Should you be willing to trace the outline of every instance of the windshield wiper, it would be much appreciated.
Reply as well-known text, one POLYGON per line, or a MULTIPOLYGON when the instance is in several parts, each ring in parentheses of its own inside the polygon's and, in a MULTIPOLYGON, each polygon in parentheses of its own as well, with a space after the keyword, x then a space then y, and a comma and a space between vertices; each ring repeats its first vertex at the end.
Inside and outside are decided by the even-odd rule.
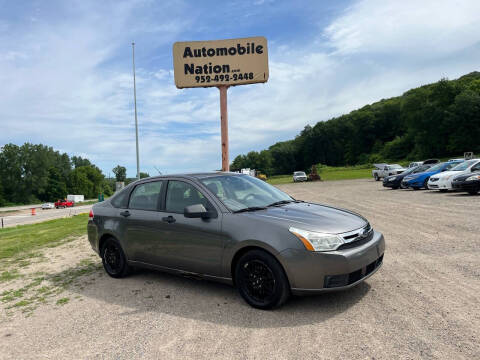
POLYGON ((248 207, 234 211, 233 212, 233 213, 237 213, 253 211, 260 210, 264 210, 267 208, 265 207, 253 206, 255 207, 248 207))
POLYGON ((295 202, 295 200, 279 200, 281 201, 277 201, 266 206, 269 207, 280 205, 287 204, 293 202, 295 202))

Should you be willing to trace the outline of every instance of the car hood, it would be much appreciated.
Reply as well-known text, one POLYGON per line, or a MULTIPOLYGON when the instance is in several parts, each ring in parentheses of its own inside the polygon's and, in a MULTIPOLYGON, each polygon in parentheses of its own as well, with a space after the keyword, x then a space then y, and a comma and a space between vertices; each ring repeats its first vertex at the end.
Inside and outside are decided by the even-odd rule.
POLYGON ((453 176, 463 175, 466 171, 445 171, 447 172, 442 172, 442 173, 437 175, 436 177, 438 177, 440 179, 446 178, 446 177, 454 175, 453 176))
POLYGON ((364 218, 357 214, 347 210, 339 209, 324 205, 303 202, 301 203, 292 203, 280 206, 267 208, 266 210, 257 211, 243 214, 268 221, 277 222, 288 227, 296 227, 307 230, 335 234, 347 232, 355 230, 364 226, 369 222, 364 218))

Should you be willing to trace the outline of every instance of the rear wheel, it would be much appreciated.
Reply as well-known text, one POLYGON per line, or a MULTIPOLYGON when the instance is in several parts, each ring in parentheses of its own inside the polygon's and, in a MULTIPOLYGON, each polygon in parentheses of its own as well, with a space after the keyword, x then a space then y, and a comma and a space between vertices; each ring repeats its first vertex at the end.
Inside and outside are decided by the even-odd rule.
POLYGON ((119 242, 113 238, 107 239, 102 247, 101 253, 102 261, 104 268, 108 275, 115 278, 120 278, 128 275, 130 269, 127 263, 126 258, 122 249, 119 242))
POLYGON ((374 176, 375 181, 379 181, 379 178, 378 174, 375 173, 374 176))
POLYGON ((244 254, 239 260, 235 269, 235 281, 241 295, 247 303, 253 307, 261 309, 269 309, 281 306, 282 304, 286 302, 290 294, 290 290, 288 281, 282 267, 274 257, 266 252, 261 250, 253 250, 244 254))

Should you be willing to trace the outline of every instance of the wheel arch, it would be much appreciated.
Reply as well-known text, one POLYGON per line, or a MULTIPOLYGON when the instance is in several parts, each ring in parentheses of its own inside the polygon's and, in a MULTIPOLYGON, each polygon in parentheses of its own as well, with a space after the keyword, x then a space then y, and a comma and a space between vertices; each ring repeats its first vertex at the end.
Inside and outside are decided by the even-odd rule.
POLYGON ((248 244, 236 250, 230 262, 230 273, 232 280, 233 285, 236 286, 234 272, 235 274, 235 268, 240 258, 246 253, 253 250, 258 250, 263 251, 267 253, 273 257, 279 264, 283 271, 288 282, 288 286, 290 289, 291 279, 285 265, 282 260, 275 251, 273 251, 264 246, 260 246, 259 244, 248 244))
POLYGON ((107 239, 112 238, 113 238, 118 241, 117 236, 116 238, 113 234, 106 232, 108 233, 104 233, 100 236, 98 244, 98 250, 101 257, 101 252, 103 245, 107 239))

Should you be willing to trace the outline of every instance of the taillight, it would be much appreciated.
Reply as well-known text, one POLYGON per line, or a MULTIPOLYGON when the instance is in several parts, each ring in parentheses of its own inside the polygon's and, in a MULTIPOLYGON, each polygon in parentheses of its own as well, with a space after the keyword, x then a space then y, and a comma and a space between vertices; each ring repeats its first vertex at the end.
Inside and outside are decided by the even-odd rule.
POLYGON ((93 209, 91 209, 89 213, 89 219, 93 219, 94 217, 93 209))

